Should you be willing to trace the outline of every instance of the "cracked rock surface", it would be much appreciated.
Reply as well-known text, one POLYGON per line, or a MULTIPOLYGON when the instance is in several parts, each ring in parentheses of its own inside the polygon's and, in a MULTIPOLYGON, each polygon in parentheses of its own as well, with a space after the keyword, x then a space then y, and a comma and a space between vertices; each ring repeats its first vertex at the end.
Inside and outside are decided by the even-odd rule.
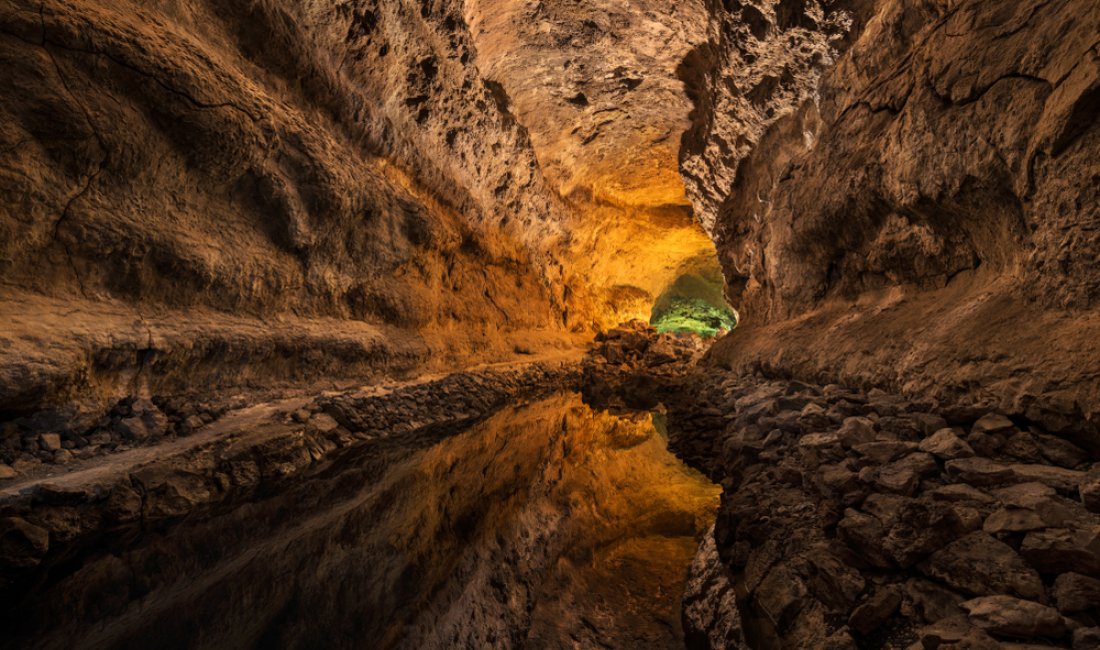
MULTIPOLYGON (((725 572, 717 579, 705 545, 700 550, 684 603, 688 637, 726 639, 729 616, 721 614, 730 584, 736 584, 742 632, 749 647, 835 648, 998 647, 1013 641, 1045 647, 1092 647, 1078 640, 1095 637, 1100 620, 1100 600, 1087 600, 1100 583, 1100 511, 1089 496, 1100 466, 1094 455, 1064 442, 1046 446, 1051 437, 1038 426, 991 414, 946 409, 877 390, 865 391, 746 376, 700 373, 669 398, 670 444, 677 454, 725 488, 713 536, 725 572)), ((712 641, 708 647, 736 647, 712 641)))
POLYGON ((715 139, 736 140, 739 125, 759 122, 732 119, 728 107, 744 106, 756 92, 781 116, 747 138, 753 145, 747 156, 691 154, 683 166, 697 211, 714 215, 714 232, 730 299, 743 318, 737 335, 720 344, 715 362, 737 368, 767 367, 805 379, 876 385, 916 395, 959 401, 1031 419, 1082 444, 1097 445, 1098 363, 1097 246, 1100 67, 1100 12, 1090 0, 881 2, 802 3, 737 2, 725 20, 736 24, 714 46, 730 51, 696 106, 708 136, 686 138, 687 152, 705 151, 715 139), (766 93, 739 83, 723 86, 712 81, 734 80, 802 51, 820 66, 833 55, 813 93, 807 93, 796 65, 766 93), (830 56, 808 46, 769 54, 764 45, 784 32, 796 43, 805 29, 837 26, 830 56), (785 23, 778 18, 780 8, 794 9, 785 23))
POLYGON ((80 397, 125 396, 135 372, 171 391, 210 385, 241 386, 262 375, 270 382, 310 380, 335 372, 351 377, 387 371, 387 365, 434 369, 511 353, 516 333, 540 330, 525 345, 564 344, 566 303, 561 268, 552 251, 562 234, 563 207, 545 183, 526 136, 477 71, 460 3, 324 2, 66 2, 6 0, 0 6, 0 84, 5 88, 0 117, 0 315, 0 409, 23 411, 80 397), (214 360, 220 368, 190 378, 185 370, 214 360), (359 369, 334 370, 357 355, 363 362, 359 369), (458 331, 441 342, 434 330, 458 331))

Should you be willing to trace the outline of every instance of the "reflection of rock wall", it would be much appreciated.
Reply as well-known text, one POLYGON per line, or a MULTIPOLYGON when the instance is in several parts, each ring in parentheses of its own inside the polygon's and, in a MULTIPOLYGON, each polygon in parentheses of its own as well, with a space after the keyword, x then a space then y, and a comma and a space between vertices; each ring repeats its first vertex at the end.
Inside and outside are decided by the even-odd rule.
MULTIPOLYGON (((699 536, 710 524, 718 490, 670 455, 648 419, 626 420, 592 412, 574 396, 563 396, 502 412, 465 432, 418 451, 433 438, 429 432, 379 439, 328 455, 326 462, 292 479, 270 479, 277 489, 245 491, 224 507, 193 512, 183 521, 153 517, 141 528, 113 535, 107 547, 74 545, 65 556, 82 558, 79 571, 47 559, 56 581, 3 611, 6 633, 0 647, 33 631, 41 642, 144 646, 167 643, 196 646, 359 647, 369 638, 382 648, 562 646, 571 638, 594 644, 599 639, 616 639, 625 647, 676 647, 679 627, 678 597, 699 536)), ((247 464, 232 467, 226 481, 248 480, 247 464)))

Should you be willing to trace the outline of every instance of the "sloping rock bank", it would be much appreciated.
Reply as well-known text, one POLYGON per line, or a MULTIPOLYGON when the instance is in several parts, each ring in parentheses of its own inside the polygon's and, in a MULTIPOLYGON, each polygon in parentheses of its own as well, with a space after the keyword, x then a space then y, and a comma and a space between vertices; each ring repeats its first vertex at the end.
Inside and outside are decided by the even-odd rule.
POLYGON ((241 503, 256 493, 272 491, 309 469, 323 468, 338 451, 368 440, 399 439, 403 448, 413 447, 483 418, 505 404, 576 385, 578 375, 576 363, 543 361, 516 368, 482 369, 389 388, 377 388, 256 405, 229 415, 198 434, 156 446, 132 449, 55 477, 0 483, 0 600, 11 603, 26 586, 23 581, 32 575, 42 575, 42 566, 65 573, 64 561, 73 547, 90 543, 102 532, 127 524, 160 525, 200 511, 241 503))
POLYGON ((877 386, 914 395, 969 402, 1040 422, 1048 429, 1100 441, 1100 382, 1095 371, 1100 360, 1100 284, 1096 273, 1100 134, 1100 8, 1094 0, 781 2, 775 0, 725 2, 727 29, 716 30, 710 47, 723 54, 697 85, 697 127, 685 137, 684 176, 699 216, 710 223, 727 281, 727 297, 740 313, 739 335, 719 342, 712 359, 736 370, 763 367, 808 381, 877 386), (820 71, 820 82, 807 86, 805 68, 783 60, 769 45, 778 42, 780 51, 800 51, 820 71), (806 32, 832 31, 835 51, 816 48, 806 32), (763 123, 754 111, 765 109, 774 119, 763 123))
POLYGON ((695 374, 679 391, 668 394, 670 444, 677 454, 725 488, 711 546, 702 547, 685 600, 685 633, 700 647, 742 647, 741 631, 730 628, 730 594, 735 594, 743 624, 744 644, 756 648, 1096 648, 1100 642, 1100 461, 1085 450, 1028 422, 973 408, 946 408, 882 392, 721 373, 695 374), (726 572, 716 569, 715 552, 726 572))

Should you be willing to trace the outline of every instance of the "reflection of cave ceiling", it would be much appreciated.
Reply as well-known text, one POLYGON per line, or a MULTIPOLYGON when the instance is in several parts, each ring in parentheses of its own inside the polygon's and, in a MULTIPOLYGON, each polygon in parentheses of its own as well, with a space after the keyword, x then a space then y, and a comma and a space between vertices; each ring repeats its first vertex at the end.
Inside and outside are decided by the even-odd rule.
POLYGON ((675 72, 689 50, 706 35, 704 4, 697 0, 599 0, 581 3, 570 0, 468 0, 466 10, 482 73, 502 85, 520 122, 528 129, 542 168, 563 195, 585 188, 601 199, 639 206, 686 204, 677 162, 681 134, 687 127, 691 105, 675 72))

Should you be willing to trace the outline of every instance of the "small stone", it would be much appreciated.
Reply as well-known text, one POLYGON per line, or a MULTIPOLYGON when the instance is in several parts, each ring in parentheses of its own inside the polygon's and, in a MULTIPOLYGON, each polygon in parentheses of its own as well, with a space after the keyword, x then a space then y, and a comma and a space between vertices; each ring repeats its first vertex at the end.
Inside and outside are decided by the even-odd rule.
POLYGON ((943 428, 921 442, 919 447, 921 451, 930 453, 943 460, 950 460, 973 457, 975 453, 969 444, 963 440, 950 428, 943 428))
POLYGON ((1008 505, 1033 508, 1044 502, 1051 497, 1056 496, 1056 490, 1045 484, 1034 482, 1026 482, 1001 488, 997 488, 990 491, 994 497, 1008 505))
POLYGON ((798 418, 798 424, 803 432, 819 431, 828 427, 832 424, 823 407, 815 403, 809 403, 801 411, 798 418))
POLYGON ((820 468, 820 476, 823 484, 835 494, 842 496, 849 494, 857 494, 860 488, 860 482, 856 473, 841 465, 828 465, 820 468))
POLYGON ((906 597, 902 605, 902 613, 909 618, 923 619, 927 623, 932 623, 953 616, 961 614, 960 603, 967 599, 963 596, 932 581, 919 578, 911 578, 905 585, 906 597))
POLYGON ((943 417, 928 413, 918 412, 909 414, 909 418, 920 428, 924 436, 928 436, 947 427, 947 422, 943 417))
POLYGON ((130 417, 120 420, 115 426, 116 430, 124 439, 141 441, 151 437, 151 433, 142 418, 138 417, 130 417))
POLYGON ((802 411, 808 404, 812 403, 813 399, 806 395, 787 395, 779 398, 779 406, 780 410, 789 411, 802 411))
POLYGON ((919 631, 920 642, 916 647, 927 649, 935 649, 943 647, 973 650, 996 650, 1004 647, 995 641, 984 631, 971 624, 965 615, 960 614, 936 621, 930 625, 926 626, 919 631))
POLYGON ((38 565, 49 549, 49 532, 18 517, 7 517, 0 520, 0 566, 7 566, 15 568, 30 568, 38 565))
POLYGON ((333 431, 339 427, 339 423, 330 415, 323 413, 316 413, 309 420, 309 425, 324 434, 333 431))
POLYGON ((59 450, 63 447, 59 433, 44 433, 39 436, 39 445, 42 450, 51 452, 59 450))
POLYGON ((886 464, 904 456, 917 449, 917 445, 911 442, 891 441, 876 441, 854 445, 853 450, 861 456, 876 464, 886 464))
POLYGON ((912 495, 924 477, 934 474, 938 471, 938 466, 931 455, 921 452, 908 455, 902 459, 884 466, 879 471, 874 484, 884 491, 895 494, 912 495))
POLYGON ((1034 433, 1040 445, 1041 454, 1051 463, 1071 469, 1077 469, 1089 460, 1089 454, 1076 445, 1059 437, 1047 434, 1034 433))
POLYGON ((1100 610, 1100 580, 1072 572, 1059 575, 1055 581, 1051 592, 1058 609, 1064 613, 1076 613, 1094 609, 1100 610))
POLYGON ((14 478, 18 476, 18 472, 16 472, 14 468, 4 463, 0 463, 0 480, 9 479, 14 478))
POLYGON ((1078 491, 1082 504, 1090 511, 1096 513, 1100 513, 1100 464, 1093 466, 1082 478, 1078 486, 1078 491))
POLYGON ((962 603, 961 607, 968 611, 970 623, 994 635, 1018 638, 1033 638, 1038 637, 1061 638, 1067 635, 1068 629, 1065 620, 1057 610, 1035 602, 1003 595, 993 595, 970 600, 962 603))
POLYGON ((1000 463, 984 458, 965 458, 948 461, 945 466, 948 475, 956 480, 976 486, 984 486, 1008 483, 1013 481, 1014 475, 1012 468, 1006 464, 1000 463))
POLYGON ((1080 484, 1085 476, 1084 472, 1041 464, 1012 464, 1011 469, 1015 482, 1038 482, 1049 486, 1061 492, 1069 494, 1077 494, 1080 484))
POLYGON ((902 599, 900 590, 894 586, 888 586, 879 589, 854 610, 848 620, 848 625, 852 630, 861 635, 867 635, 875 631, 884 622, 897 611, 902 599))
POLYGON ((52 459, 55 464, 66 464, 72 461, 73 455, 71 451, 64 449, 60 449, 55 451, 52 459))
POLYGON ((1028 509, 1002 507, 992 513, 986 518, 982 528, 987 533, 994 535, 1009 532, 1026 532, 1045 528, 1046 524, 1041 516, 1036 511, 1028 509))
POLYGON ((1030 433, 1021 431, 1009 436, 999 452, 1025 462, 1032 463, 1041 462, 1043 458, 1037 441, 1030 433))
POLYGON ((1076 529, 1052 528, 1030 532, 1026 535, 1020 548, 1020 553, 1026 560, 1043 573, 1054 574, 1076 572, 1100 578, 1100 526, 1094 525, 1076 529))
POLYGON ((184 422, 185 427, 189 433, 195 432, 206 424, 202 418, 196 415, 193 415, 186 418, 184 422))
POLYGON ((111 442, 113 439, 111 435, 108 431, 102 430, 94 433, 88 437, 88 440, 91 445, 103 445, 111 442))
POLYGON ((940 486, 928 491, 926 494, 936 500, 952 502, 972 502, 980 504, 985 504, 994 503, 997 499, 982 491, 965 484, 959 483, 940 486))
POLYGON ((893 566, 892 561, 885 554, 883 548, 883 540, 886 532, 881 521, 877 518, 849 507, 845 512, 845 516, 837 525, 838 532, 842 539, 858 552, 862 560, 874 566, 882 568, 888 568, 893 566))
POLYGON ((932 555, 926 569, 929 575, 939 579, 952 587, 974 595, 990 595, 1004 593, 1011 593, 1023 598, 1041 598, 1045 591, 1038 573, 1024 561, 1011 547, 983 532, 974 532, 950 544, 932 555))
POLYGON ((1014 424, 1010 419, 1003 415, 995 413, 989 413, 978 420, 972 427, 971 431, 979 433, 990 434, 1004 433, 1015 428, 1014 424))
POLYGON ((837 434, 842 444, 847 448, 851 448, 857 445, 874 441, 877 435, 871 420, 863 417, 850 417, 845 419, 837 434))
POLYGON ((798 443, 799 447, 808 448, 819 448, 832 446, 838 444, 839 440, 837 434, 829 433, 811 433, 801 437, 798 443))
POLYGON ((770 620, 776 621, 777 625, 787 625, 807 601, 808 591, 803 581, 787 567, 780 565, 771 570, 753 593, 755 602, 770 620))
POLYGON ((1081 627, 1073 631, 1071 648, 1074 650, 1100 650, 1100 627, 1093 627, 1085 628, 1081 627))
POLYGON ((965 438, 969 445, 973 448, 977 455, 989 457, 996 455, 1005 443, 1005 437, 1000 434, 989 434, 978 432, 971 432, 965 438))
POLYGON ((40 463, 35 459, 28 456, 24 456, 15 460, 11 465, 17 474, 26 474, 40 467, 40 463))

